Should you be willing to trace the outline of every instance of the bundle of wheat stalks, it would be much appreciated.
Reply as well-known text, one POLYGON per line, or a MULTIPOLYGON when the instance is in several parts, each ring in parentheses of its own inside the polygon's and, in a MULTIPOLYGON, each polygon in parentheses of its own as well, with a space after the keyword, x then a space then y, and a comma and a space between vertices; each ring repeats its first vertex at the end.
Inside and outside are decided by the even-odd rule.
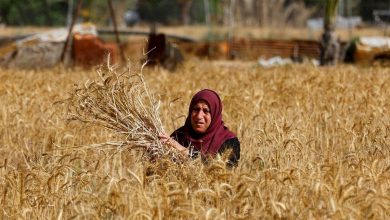
POLYGON ((68 110, 71 120, 76 120, 93 125, 97 125, 108 129, 119 135, 121 141, 112 141, 96 145, 94 146, 109 145, 113 145, 121 148, 123 147, 138 148, 146 152, 146 155, 154 158, 163 155, 168 152, 164 147, 159 140, 158 135, 164 131, 159 114, 159 106, 160 102, 156 100, 154 95, 150 91, 144 79, 142 72, 143 65, 138 73, 133 73, 129 63, 126 68, 122 69, 107 62, 107 65, 101 66, 97 69, 98 79, 90 82, 88 81, 83 85, 78 85, 74 92, 72 93, 68 103, 68 110))

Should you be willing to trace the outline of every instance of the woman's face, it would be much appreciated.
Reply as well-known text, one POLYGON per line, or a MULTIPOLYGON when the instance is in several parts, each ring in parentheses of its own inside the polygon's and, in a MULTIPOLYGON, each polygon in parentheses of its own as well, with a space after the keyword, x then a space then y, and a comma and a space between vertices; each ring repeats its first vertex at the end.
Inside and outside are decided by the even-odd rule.
POLYGON ((208 105, 205 101, 201 100, 195 104, 192 108, 191 113, 191 125, 194 131, 200 134, 205 133, 210 125, 211 121, 211 116, 210 109, 208 105))

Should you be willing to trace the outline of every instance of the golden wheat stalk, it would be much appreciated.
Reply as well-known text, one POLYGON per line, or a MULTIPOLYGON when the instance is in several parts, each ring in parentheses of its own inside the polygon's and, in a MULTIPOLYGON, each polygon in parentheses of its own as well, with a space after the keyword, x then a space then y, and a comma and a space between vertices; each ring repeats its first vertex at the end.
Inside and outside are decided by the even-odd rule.
MULTIPOLYGON (((166 151, 159 140, 158 135, 164 132, 159 113, 160 102, 156 100, 154 95, 150 92, 142 73, 143 65, 139 73, 132 73, 130 66, 128 64, 124 71, 119 72, 118 66, 111 65, 108 61, 106 66, 101 66, 97 69, 98 79, 91 82, 86 82, 83 86, 78 86, 69 99, 68 112, 71 119, 106 128, 123 137, 119 142, 115 142, 115 146, 125 146, 133 148, 141 148, 150 156, 154 157, 163 155, 166 151)), ((114 142, 108 142, 104 144, 110 145, 114 142)))

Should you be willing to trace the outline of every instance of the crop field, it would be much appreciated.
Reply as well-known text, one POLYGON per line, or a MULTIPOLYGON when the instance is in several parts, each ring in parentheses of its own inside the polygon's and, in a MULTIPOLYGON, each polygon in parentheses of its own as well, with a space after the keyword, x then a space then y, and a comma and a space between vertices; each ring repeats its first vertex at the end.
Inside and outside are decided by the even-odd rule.
MULTIPOLYGON (((141 151, 125 145, 117 147, 101 144, 120 138, 117 134, 100 127, 69 119, 67 99, 75 92, 76 85, 82 86, 98 77, 95 70, 57 67, 52 69, 32 70, 0 69, 0 219, 390 219, 390 73, 389 68, 342 65, 335 67, 316 67, 309 64, 290 65, 282 67, 262 68, 255 63, 232 61, 205 61, 191 59, 175 72, 171 73, 159 68, 144 69, 143 74, 150 90, 160 102, 159 113, 165 130, 168 134, 183 124, 192 95, 200 89, 209 88, 219 92, 224 105, 223 117, 227 126, 238 135, 241 142, 241 159, 237 168, 231 170, 225 168, 224 155, 205 166, 200 159, 192 161, 175 162, 166 158, 151 160, 143 159, 141 151)), ((140 71, 139 65, 134 65, 133 70, 140 71)))

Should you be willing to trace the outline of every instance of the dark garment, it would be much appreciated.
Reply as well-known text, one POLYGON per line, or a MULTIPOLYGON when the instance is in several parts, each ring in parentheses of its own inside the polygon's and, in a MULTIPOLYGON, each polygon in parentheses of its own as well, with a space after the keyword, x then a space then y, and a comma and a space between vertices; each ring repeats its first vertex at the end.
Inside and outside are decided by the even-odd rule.
MULTIPOLYGON (((218 154, 222 155, 226 151, 231 150, 231 152, 228 158, 228 160, 226 164, 227 167, 230 168, 236 167, 240 158, 240 143, 237 137, 236 137, 229 139, 224 142, 218 151, 218 154)), ((197 158, 199 156, 200 152, 195 148, 190 146, 190 150, 189 157, 193 159, 197 158)))
POLYGON ((232 138, 225 141, 217 153, 222 155, 226 150, 232 150, 228 158, 227 164, 226 164, 228 168, 236 167, 240 158, 240 143, 237 137, 233 138, 232 138))

